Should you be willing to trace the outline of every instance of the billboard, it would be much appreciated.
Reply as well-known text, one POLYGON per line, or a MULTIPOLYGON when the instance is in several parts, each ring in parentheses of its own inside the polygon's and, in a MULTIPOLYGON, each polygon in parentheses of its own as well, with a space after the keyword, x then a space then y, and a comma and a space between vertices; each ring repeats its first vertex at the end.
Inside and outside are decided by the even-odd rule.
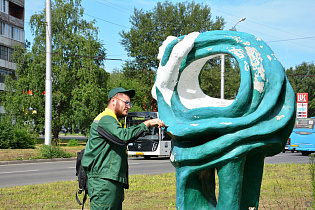
POLYGON ((308 116, 308 93, 297 93, 297 110, 296 117, 299 118, 307 118, 308 116))

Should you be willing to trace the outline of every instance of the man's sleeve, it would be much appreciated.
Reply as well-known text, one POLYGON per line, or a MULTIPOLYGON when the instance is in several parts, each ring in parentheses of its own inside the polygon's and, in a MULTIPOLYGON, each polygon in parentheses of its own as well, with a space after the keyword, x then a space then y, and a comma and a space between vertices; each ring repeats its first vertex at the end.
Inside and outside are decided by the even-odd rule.
POLYGON ((98 124, 97 130, 100 136, 107 139, 112 142, 118 145, 123 146, 127 145, 129 143, 134 141, 141 136, 144 132, 148 130, 144 123, 142 123, 136 126, 132 126, 128 128, 122 128, 115 118, 111 116, 105 116, 103 117, 102 117, 98 124))

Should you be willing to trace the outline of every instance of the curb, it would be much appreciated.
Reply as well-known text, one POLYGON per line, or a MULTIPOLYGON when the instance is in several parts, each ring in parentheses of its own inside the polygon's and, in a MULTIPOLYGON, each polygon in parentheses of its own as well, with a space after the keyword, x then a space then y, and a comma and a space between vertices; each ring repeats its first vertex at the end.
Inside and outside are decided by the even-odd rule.
POLYGON ((4 165, 17 164, 32 163, 47 162, 67 161, 77 160, 76 159, 76 157, 71 157, 69 158, 60 158, 44 159, 39 159, 25 160, 21 160, 5 161, 0 161, 0 165, 4 165))

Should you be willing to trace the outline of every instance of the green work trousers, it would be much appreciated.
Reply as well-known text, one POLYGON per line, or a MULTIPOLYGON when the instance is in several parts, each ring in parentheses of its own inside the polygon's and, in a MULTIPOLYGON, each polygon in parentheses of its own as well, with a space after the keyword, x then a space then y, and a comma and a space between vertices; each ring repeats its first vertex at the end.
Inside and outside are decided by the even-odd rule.
POLYGON ((124 192, 123 183, 116 181, 108 179, 96 178, 89 178, 88 181, 88 191, 90 199, 90 209, 93 210, 121 210, 122 208, 123 196, 124 192))

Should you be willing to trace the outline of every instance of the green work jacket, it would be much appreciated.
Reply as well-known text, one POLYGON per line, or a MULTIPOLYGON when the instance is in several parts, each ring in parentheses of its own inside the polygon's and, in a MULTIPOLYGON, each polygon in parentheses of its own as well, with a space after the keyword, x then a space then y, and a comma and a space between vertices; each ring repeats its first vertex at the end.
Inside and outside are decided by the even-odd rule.
POLYGON ((125 142, 129 141, 130 139, 134 139, 142 133, 148 130, 148 129, 144 123, 134 126, 128 128, 124 128, 118 120, 116 116, 112 110, 106 108, 105 111, 100 114, 96 117, 91 125, 89 137, 86 145, 84 154, 81 163, 85 172, 89 178, 104 178, 113 180, 124 183, 126 187, 128 184, 128 172, 127 149, 125 145, 123 146, 114 143, 107 138, 101 135, 99 131, 100 130, 104 131, 110 134, 115 138, 125 142))

